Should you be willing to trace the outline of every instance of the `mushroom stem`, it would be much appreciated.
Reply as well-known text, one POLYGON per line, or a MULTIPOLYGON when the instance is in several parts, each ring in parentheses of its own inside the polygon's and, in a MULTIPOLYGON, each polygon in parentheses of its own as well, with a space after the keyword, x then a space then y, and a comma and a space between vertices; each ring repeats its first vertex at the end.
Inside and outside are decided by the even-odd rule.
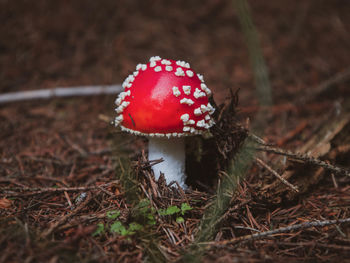
POLYGON ((187 188, 185 181, 186 178, 185 173, 185 138, 163 138, 149 137, 149 160, 154 160, 158 159, 163 158, 164 161, 156 165, 152 166, 156 179, 158 180, 161 171, 163 173, 166 180, 168 184, 173 181, 177 181, 182 188, 187 188))

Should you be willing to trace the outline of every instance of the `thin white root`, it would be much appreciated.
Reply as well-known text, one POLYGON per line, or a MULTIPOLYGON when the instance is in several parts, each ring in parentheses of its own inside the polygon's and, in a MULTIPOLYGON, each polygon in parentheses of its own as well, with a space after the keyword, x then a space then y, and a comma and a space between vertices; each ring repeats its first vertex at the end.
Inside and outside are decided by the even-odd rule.
POLYGON ((12 102, 29 100, 42 99, 50 99, 56 97, 84 96, 98 95, 107 94, 115 94, 120 93, 123 89, 119 83, 115 85, 88 86, 68 87, 59 87, 50 89, 46 89, 26 91, 13 92, 7 93, 0 95, 0 104, 3 104, 12 102))

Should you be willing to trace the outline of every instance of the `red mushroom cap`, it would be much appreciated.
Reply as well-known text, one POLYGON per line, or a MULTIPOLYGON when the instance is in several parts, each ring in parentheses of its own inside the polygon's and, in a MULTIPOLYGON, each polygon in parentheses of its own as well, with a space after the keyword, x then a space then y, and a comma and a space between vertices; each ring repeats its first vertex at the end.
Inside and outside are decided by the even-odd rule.
POLYGON ((118 115, 115 120, 115 126, 120 125, 122 130, 141 135, 176 137, 194 134, 200 134, 211 127, 214 123, 212 116, 214 109, 208 101, 208 96, 212 93, 205 84, 202 76, 195 73, 187 62, 162 59, 157 56, 150 58, 149 64, 138 64, 135 72, 126 79, 123 84, 125 91, 120 93, 116 101, 118 115))

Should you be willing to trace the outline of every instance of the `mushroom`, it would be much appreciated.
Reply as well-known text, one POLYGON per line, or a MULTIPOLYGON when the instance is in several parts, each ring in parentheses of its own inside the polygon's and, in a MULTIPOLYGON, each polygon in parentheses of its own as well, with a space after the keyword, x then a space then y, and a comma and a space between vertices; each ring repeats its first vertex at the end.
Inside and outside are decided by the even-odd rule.
POLYGON ((184 137, 203 134, 214 124, 212 116, 214 109, 208 101, 211 92, 204 82, 203 76, 195 73, 188 63, 181 61, 176 61, 168 59, 161 59, 158 55, 150 58, 149 64, 138 64, 135 71, 127 77, 123 84, 124 91, 120 93, 115 102, 117 106, 116 111, 118 115, 115 119, 115 126, 120 126, 122 130, 137 135, 148 136, 149 140, 148 155, 149 160, 153 160, 163 158, 164 162, 152 166, 157 181, 161 171, 164 175, 167 183, 177 181, 182 188, 186 188, 185 181, 185 146, 184 137))

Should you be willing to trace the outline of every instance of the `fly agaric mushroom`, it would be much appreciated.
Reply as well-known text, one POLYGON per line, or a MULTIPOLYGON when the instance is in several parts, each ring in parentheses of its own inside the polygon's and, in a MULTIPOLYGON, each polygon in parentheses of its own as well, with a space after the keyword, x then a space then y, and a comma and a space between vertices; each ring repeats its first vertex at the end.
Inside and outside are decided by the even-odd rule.
POLYGON ((208 101, 208 96, 212 93, 205 84, 202 75, 196 74, 189 64, 183 61, 178 61, 162 59, 158 55, 150 58, 149 64, 137 64, 135 72, 127 77, 123 84, 124 91, 120 93, 115 102, 117 106, 116 111, 118 115, 115 119, 115 126, 120 126, 122 130, 137 135, 149 136, 149 160, 151 160, 163 158, 164 161, 152 167, 157 180, 161 171, 164 175, 167 183, 177 181, 181 187, 185 188, 185 148, 184 137, 188 136, 201 134, 208 130, 214 123, 212 116, 214 109, 208 101))

